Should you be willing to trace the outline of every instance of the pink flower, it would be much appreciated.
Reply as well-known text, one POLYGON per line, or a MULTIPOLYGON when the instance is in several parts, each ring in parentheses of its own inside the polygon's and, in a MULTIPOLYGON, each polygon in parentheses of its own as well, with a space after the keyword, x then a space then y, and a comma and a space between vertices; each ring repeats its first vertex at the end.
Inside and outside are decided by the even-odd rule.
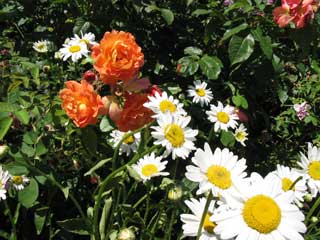
POLYGON ((311 108, 311 106, 306 102, 304 102, 300 104, 294 104, 294 106, 293 107, 296 112, 299 119, 299 120, 303 120, 305 117, 309 115, 309 112, 308 112, 311 108))

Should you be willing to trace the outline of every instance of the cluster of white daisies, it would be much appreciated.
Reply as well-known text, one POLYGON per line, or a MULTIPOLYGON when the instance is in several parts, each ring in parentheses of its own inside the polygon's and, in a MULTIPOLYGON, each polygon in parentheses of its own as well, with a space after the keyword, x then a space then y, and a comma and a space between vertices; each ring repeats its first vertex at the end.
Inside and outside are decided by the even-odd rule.
MULTIPOLYGON (((181 214, 181 218, 184 237, 193 237, 197 236, 202 217, 204 217, 203 225, 200 229, 200 240, 303 240, 303 235, 306 231, 306 227, 303 222, 305 218, 301 210, 305 198, 314 198, 320 190, 320 149, 309 143, 307 156, 301 152, 300 170, 278 165, 275 171, 270 173, 264 178, 257 173, 253 173, 248 177, 246 171, 247 166, 244 158, 240 159, 227 148, 215 148, 214 153, 206 142, 203 149, 195 147, 194 142, 198 131, 187 127, 191 120, 183 108, 183 104, 173 97, 164 92, 149 96, 149 101, 143 105, 152 110, 157 124, 151 127, 155 145, 161 145, 165 150, 163 156, 157 156, 153 153, 145 156, 132 166, 144 182, 154 177, 170 175, 165 170, 167 162, 161 160, 171 154, 172 159, 179 158, 185 159, 190 156, 191 151, 196 150, 191 160, 192 164, 187 166, 185 175, 188 180, 198 183, 197 195, 206 195, 197 199, 193 198, 185 201, 191 212, 190 214, 181 214)), ((236 128, 238 117, 233 107, 224 106, 219 101, 217 106, 211 105, 210 111, 206 111, 209 121, 213 122, 215 131, 232 129, 236 128)), ((205 84, 195 81, 195 87, 190 87, 188 95, 194 97, 193 102, 208 105, 212 98, 211 91, 207 89, 205 84), (207 95, 206 99, 200 98, 207 95)), ((129 154, 136 151, 140 140, 139 132, 125 139, 120 149, 120 154, 129 154)), ((112 143, 116 146, 125 134, 116 130, 111 133, 113 138, 112 143)))
POLYGON ((12 186, 18 191, 22 190, 29 182, 29 180, 26 176, 22 175, 14 175, 16 176, 11 175, 8 171, 4 170, 0 164, 0 200, 5 200, 8 189, 12 186))
MULTIPOLYGON (((91 45, 97 44, 95 41, 95 36, 93 33, 89 32, 84 34, 82 32, 80 36, 76 34, 71 38, 67 38, 64 43, 62 48, 57 52, 55 54, 55 58, 59 59, 63 59, 64 62, 70 58, 71 58, 72 62, 76 62, 80 59, 88 56, 90 49, 91 45)), ((36 51, 40 53, 45 53, 49 51, 50 45, 51 43, 47 40, 40 40, 42 41, 38 41, 33 44, 33 49, 36 51)))

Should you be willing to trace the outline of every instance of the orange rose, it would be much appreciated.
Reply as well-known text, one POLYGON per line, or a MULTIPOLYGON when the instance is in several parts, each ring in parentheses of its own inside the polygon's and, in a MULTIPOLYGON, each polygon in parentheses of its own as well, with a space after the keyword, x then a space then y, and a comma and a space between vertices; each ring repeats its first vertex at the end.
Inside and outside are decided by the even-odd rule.
POLYGON ((127 93, 125 97, 126 98, 124 106, 120 117, 115 123, 120 131, 126 132, 130 130, 131 131, 135 130, 142 127, 146 124, 154 120, 151 116, 154 114, 150 109, 144 107, 143 105, 147 100, 148 102, 148 94, 139 94, 135 93, 131 94, 127 93))
POLYGON ((74 81, 68 81, 65 83, 66 87, 60 91, 59 95, 62 100, 62 107, 66 112, 68 116, 72 119, 76 126, 81 128, 85 127, 90 124, 94 124, 97 122, 97 118, 99 114, 105 114, 106 110, 102 100, 100 96, 94 91, 93 86, 86 81, 87 80, 82 80, 81 83, 74 81))
POLYGON ((141 51, 141 48, 137 44, 133 35, 122 31, 119 32, 114 30, 111 32, 106 32, 103 38, 98 45, 93 46, 92 51, 92 57, 95 61, 94 68, 99 72, 101 80, 107 84, 113 85, 118 81, 116 80, 128 81, 135 77, 140 69, 144 63, 144 55, 141 51))

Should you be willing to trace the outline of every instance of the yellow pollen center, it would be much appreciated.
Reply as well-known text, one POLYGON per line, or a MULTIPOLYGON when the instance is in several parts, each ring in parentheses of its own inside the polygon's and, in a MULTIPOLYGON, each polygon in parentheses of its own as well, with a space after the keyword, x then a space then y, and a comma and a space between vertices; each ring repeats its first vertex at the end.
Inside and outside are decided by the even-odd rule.
POLYGON ((215 185, 216 186, 222 189, 226 189, 230 188, 232 184, 231 175, 229 171, 225 167, 217 165, 213 165, 208 168, 207 173, 208 181, 215 185))
POLYGON ((320 180, 320 161, 316 161, 316 160, 310 163, 308 168, 308 172, 312 179, 313 178, 315 180, 320 180))
POLYGON ((160 109, 162 113, 166 113, 164 112, 169 111, 172 113, 176 111, 176 105, 171 102, 172 101, 166 100, 162 100, 164 101, 161 101, 160 105, 160 109))
POLYGON ((164 135, 167 140, 171 143, 173 147, 178 148, 176 147, 181 147, 185 141, 185 138, 183 129, 179 126, 175 124, 170 124, 166 126, 164 130, 164 135))
POLYGON ((291 181, 288 177, 287 179, 286 177, 282 179, 282 188, 284 192, 285 190, 285 192, 290 190, 294 190, 295 190, 294 186, 292 189, 290 189, 291 185, 292 187, 293 181, 291 181))
POLYGON ((197 95, 201 97, 204 97, 206 94, 205 90, 201 88, 200 88, 196 90, 197 95))
POLYGON ((143 166, 141 171, 144 176, 147 177, 148 177, 158 172, 158 168, 153 164, 147 164, 143 166))
POLYGON ((214 233, 214 229, 216 226, 216 224, 215 223, 210 221, 210 216, 211 218, 212 214, 207 213, 205 217, 204 224, 203 222, 203 227, 208 233, 212 234, 214 233))
POLYGON ((218 112, 217 114, 217 118, 219 122, 221 122, 225 124, 229 122, 229 115, 227 113, 223 112, 218 112))
POLYGON ((45 48, 45 44, 40 44, 37 46, 39 47, 37 48, 41 50, 45 48))
POLYGON ((277 203, 271 198, 267 196, 263 195, 257 195, 252 197, 245 202, 244 207, 242 213, 243 218, 246 223, 250 228, 254 229, 260 233, 267 234, 275 230, 279 226, 281 219, 281 211, 277 203))
POLYGON ((20 176, 13 176, 13 179, 12 180, 14 184, 19 185, 23 184, 23 178, 20 176))
POLYGON ((128 137, 123 141, 125 144, 132 145, 130 144, 134 143, 134 139, 135 140, 133 135, 132 135, 128 137))
POLYGON ((75 45, 70 47, 69 46, 69 50, 71 53, 75 53, 80 51, 81 49, 81 47, 77 45, 75 45))
POLYGON ((235 136, 235 138, 239 141, 241 141, 245 139, 245 135, 244 132, 237 132, 235 136))

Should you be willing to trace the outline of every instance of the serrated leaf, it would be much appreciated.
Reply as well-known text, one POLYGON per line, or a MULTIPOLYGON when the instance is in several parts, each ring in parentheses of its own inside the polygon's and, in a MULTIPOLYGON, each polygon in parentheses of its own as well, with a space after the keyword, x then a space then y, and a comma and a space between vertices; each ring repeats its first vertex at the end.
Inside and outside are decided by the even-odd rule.
POLYGON ((250 57, 254 50, 254 40, 253 36, 249 33, 244 39, 235 35, 236 36, 233 36, 229 44, 228 52, 229 54, 229 58, 232 66, 233 65, 237 63, 240 63, 246 60, 250 57))
POLYGON ((220 60, 216 57, 212 57, 207 55, 205 55, 199 60, 200 67, 204 75, 205 75, 209 78, 207 79, 217 79, 221 71, 222 64, 220 60))
POLYGON ((234 28, 227 30, 224 34, 221 40, 222 41, 224 41, 228 39, 234 35, 246 29, 247 29, 248 25, 247 23, 244 23, 234 28))
POLYGON ((30 181, 29 185, 24 188, 23 190, 19 191, 18 195, 18 199, 21 204, 25 207, 28 208, 32 207, 34 202, 37 200, 39 192, 38 184, 36 180, 32 179, 30 179, 30 181))
POLYGON ((0 119, 0 140, 2 140, 8 131, 13 121, 14 120, 10 117, 5 117, 0 119))
POLYGON ((160 10, 161 14, 161 15, 164 19, 166 21, 167 25, 171 25, 174 20, 174 15, 172 11, 168 9, 161 8, 160 10))

